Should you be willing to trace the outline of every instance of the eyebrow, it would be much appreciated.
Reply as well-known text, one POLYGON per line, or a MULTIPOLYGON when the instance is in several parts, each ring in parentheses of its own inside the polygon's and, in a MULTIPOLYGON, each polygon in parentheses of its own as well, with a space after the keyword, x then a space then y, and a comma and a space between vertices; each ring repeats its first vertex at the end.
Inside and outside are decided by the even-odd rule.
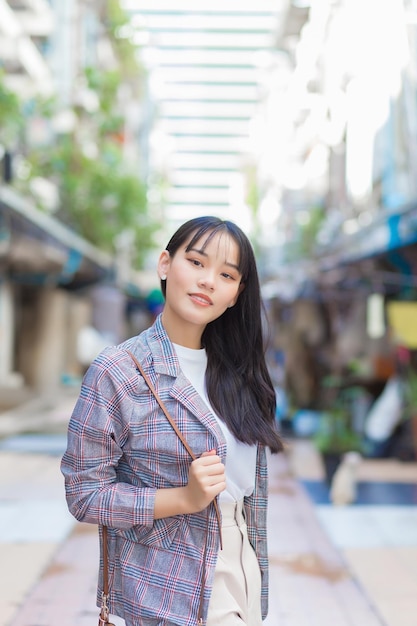
MULTIPOLYGON (((208 254, 206 253, 204 249, 191 248, 187 251, 190 252, 195 252, 205 257, 208 257, 208 254)), ((238 272, 240 273, 240 271, 239 267, 235 264, 225 261, 225 265, 226 265, 229 267, 233 268, 238 272)))

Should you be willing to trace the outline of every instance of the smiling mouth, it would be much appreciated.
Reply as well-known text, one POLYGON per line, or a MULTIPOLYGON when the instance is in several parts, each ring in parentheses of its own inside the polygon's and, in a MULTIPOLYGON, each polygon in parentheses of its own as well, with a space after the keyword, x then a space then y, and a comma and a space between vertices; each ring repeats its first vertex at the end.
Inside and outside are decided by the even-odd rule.
POLYGON ((203 305, 206 306, 212 305, 213 303, 209 297, 203 294, 194 293, 190 293, 190 297, 193 301, 203 305))

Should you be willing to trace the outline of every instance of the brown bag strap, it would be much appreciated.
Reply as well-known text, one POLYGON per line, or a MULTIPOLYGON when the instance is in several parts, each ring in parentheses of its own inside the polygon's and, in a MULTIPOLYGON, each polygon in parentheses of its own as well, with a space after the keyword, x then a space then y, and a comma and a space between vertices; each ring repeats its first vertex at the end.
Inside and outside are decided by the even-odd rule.
POLYGON ((109 569, 108 562, 108 534, 106 526, 102 526, 102 546, 103 568, 103 588, 101 601, 101 605, 98 623, 98 626, 113 626, 109 621, 109 609, 107 603, 108 596, 109 592, 109 582, 108 573, 109 569))
POLYGON ((103 554, 103 592, 105 596, 108 596, 109 589, 108 570, 109 569, 108 562, 108 534, 107 527, 103 525, 102 530, 103 554))

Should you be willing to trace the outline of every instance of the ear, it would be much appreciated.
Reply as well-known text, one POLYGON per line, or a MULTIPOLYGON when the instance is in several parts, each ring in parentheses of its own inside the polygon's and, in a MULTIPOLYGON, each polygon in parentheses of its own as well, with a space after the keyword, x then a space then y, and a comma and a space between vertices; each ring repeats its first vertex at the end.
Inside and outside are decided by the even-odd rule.
POLYGON ((171 260, 169 252, 167 250, 163 250, 160 255, 157 268, 158 274, 161 280, 165 280, 167 276, 169 270, 170 264, 170 260, 171 260))
POLYGON ((240 283, 238 290, 235 297, 234 298, 231 303, 231 304, 228 305, 228 308, 232 308, 236 303, 240 294, 244 290, 245 286, 245 284, 244 283, 240 283))

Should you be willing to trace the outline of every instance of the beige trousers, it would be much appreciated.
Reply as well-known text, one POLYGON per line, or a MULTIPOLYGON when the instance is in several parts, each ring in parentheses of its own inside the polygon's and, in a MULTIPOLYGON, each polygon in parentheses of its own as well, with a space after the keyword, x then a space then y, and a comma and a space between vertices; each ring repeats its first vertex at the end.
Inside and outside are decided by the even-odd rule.
POLYGON ((222 514, 222 526, 223 548, 219 553, 215 572, 214 583, 208 611, 207 626, 261 626, 262 622, 261 611, 261 578, 259 566, 256 555, 248 539, 247 528, 243 512, 243 500, 237 503, 222 502, 220 506, 222 514))

